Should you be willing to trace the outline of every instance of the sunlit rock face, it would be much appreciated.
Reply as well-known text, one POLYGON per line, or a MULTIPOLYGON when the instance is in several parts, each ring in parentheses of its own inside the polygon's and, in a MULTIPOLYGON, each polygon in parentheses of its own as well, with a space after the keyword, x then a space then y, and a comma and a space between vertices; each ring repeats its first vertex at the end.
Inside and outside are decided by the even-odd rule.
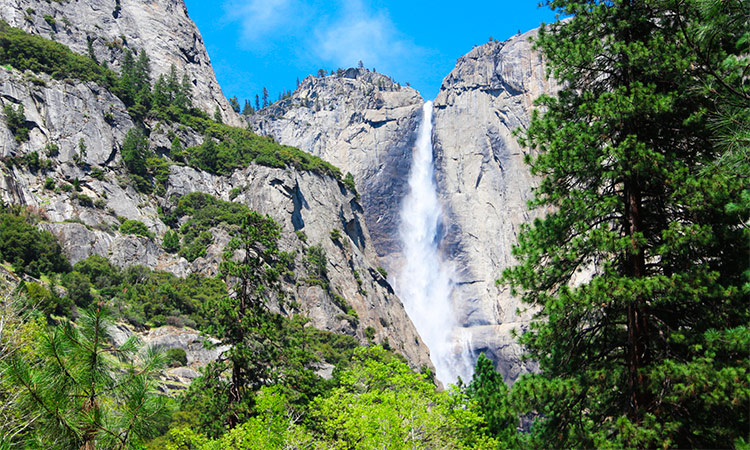
MULTIPOLYGON (((280 249, 291 253, 295 261, 293 280, 286 280, 282 288, 295 305, 282 312, 306 314, 316 328, 349 334, 366 344, 371 340, 388 345, 405 356, 413 368, 431 367, 429 353, 400 302, 378 267, 381 263, 373 245, 360 201, 335 177, 289 168, 274 168, 251 164, 227 176, 214 175, 173 163, 162 195, 148 195, 138 192, 122 161, 121 149, 127 132, 135 126, 122 101, 97 83, 52 79, 49 75, 23 73, 12 68, 0 67, 0 107, 23 105, 30 140, 18 143, 4 120, 0 120, 0 201, 27 206, 43 219, 39 226, 57 235, 71 263, 95 254, 106 257, 119 266, 142 265, 184 276, 194 271, 215 276, 230 234, 225 229, 211 228, 214 243, 207 248, 207 255, 191 262, 162 248, 161 242, 167 229, 159 212, 170 206, 170 198, 193 192, 207 193, 224 200, 233 200, 272 217, 281 227, 280 249), (346 300, 356 316, 320 286, 295 282, 306 277, 304 259, 306 247, 320 244, 326 251, 331 290, 346 300), (122 218, 142 221, 154 238, 123 234, 118 231, 122 218), (23 164, 5 164, 9 161, 22 161, 34 152, 49 167, 33 171, 23 164), (330 235, 335 228, 341 232, 335 243, 330 235), (93 167, 103 175, 92 177, 93 167), (67 189, 48 188, 47 177, 54 187, 67 189), (54 145, 54 155, 47 149, 54 145)), ((154 76, 169 70, 173 62, 180 77, 184 71, 193 82, 193 102, 211 115, 218 105, 225 123, 248 125, 230 110, 215 80, 200 34, 188 17, 182 0, 120 0, 118 10, 115 2, 87 0, 56 2, 17 0, 0 3, 0 19, 34 34, 53 38, 86 55, 90 36, 95 59, 116 69, 126 47, 149 52, 154 76), (53 26, 43 19, 44 14, 56 18, 53 26)), ((174 135, 186 147, 202 144, 204 136, 187 126, 146 120, 149 148, 159 155, 168 155, 174 135)))
POLYGON ((531 46, 529 40, 536 32, 532 31, 503 42, 493 41, 478 47, 459 59, 457 66, 444 80, 434 104, 434 142, 436 177, 447 226, 443 243, 443 252, 456 268, 456 287, 453 292, 457 318, 469 336, 471 351, 475 357, 482 351, 492 359, 507 381, 514 381, 522 372, 534 368, 521 360, 522 351, 510 334, 512 329, 524 330, 528 325, 532 314, 518 310, 525 308, 505 287, 495 285, 503 270, 514 263, 511 252, 521 225, 540 215, 542 211, 530 211, 527 205, 536 181, 523 161, 525 150, 520 146, 512 132, 528 127, 534 100, 541 94, 555 91, 557 86, 546 78, 543 59, 531 46))
POLYGON ((400 204, 406 193, 411 157, 424 101, 417 91, 409 87, 400 85, 387 76, 361 68, 352 68, 324 77, 306 77, 290 97, 274 104, 249 118, 252 127, 260 134, 273 136, 280 143, 297 147, 320 157, 353 175, 375 247, 388 272, 395 272, 400 268, 401 244, 399 240, 400 204))
MULTIPOLYGON (((519 146, 513 132, 528 125, 534 101, 541 93, 556 92, 557 85, 546 78, 543 58, 532 48, 529 40, 537 31, 532 31, 503 42, 493 41, 475 48, 460 59, 452 72, 446 77, 434 102, 432 140, 436 189, 442 213, 435 238, 438 245, 438 255, 451 282, 451 320, 456 323, 448 358, 458 367, 467 358, 472 361, 482 352, 492 359, 507 381, 514 381, 522 372, 534 369, 533 363, 521 362, 522 350, 511 335, 513 329, 524 330, 528 325, 532 313, 517 310, 524 307, 507 289, 495 283, 504 269, 515 262, 510 252, 522 224, 530 222, 544 211, 530 211, 527 204, 536 181, 523 161, 525 150, 519 146)), ((361 195, 366 219, 376 250, 397 287, 405 262, 405 246, 401 233, 403 204, 410 190, 407 183, 412 165, 423 100, 416 91, 393 83, 388 77, 361 69, 350 69, 331 76, 305 79, 291 97, 251 117, 251 125, 259 132, 322 157, 353 174, 361 195)))
POLYGON ((123 54, 126 49, 136 52, 145 51, 150 58, 153 81, 161 74, 168 74, 173 64, 180 79, 186 72, 192 85, 193 104, 212 116, 218 107, 224 123, 239 126, 243 125, 243 121, 232 109, 221 91, 200 33, 189 16, 183 0, 86 0, 64 1, 28 0, 9 0, 0 2, 0 17, 12 26, 37 35, 58 41, 77 53, 94 56, 98 62, 105 64, 119 72, 123 54))

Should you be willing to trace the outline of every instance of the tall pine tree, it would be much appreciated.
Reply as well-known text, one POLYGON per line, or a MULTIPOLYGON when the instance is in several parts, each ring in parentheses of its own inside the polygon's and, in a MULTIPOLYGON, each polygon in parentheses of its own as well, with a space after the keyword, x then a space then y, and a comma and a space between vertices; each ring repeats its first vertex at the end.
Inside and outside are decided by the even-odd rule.
POLYGON ((521 340, 540 364, 541 374, 526 377, 514 387, 515 398, 540 415, 532 429, 528 444, 540 447, 726 447, 740 444, 747 434, 750 381, 747 287, 748 213, 725 208, 747 188, 747 177, 732 177, 709 169, 721 155, 708 118, 715 101, 700 86, 707 64, 685 40, 685 31, 702 19, 695 4, 707 1, 635 0, 553 0, 546 3, 567 19, 541 30, 537 42, 555 76, 564 87, 557 96, 540 99, 546 113, 535 115, 523 141, 538 152, 529 159, 533 173, 543 177, 533 204, 555 211, 525 229, 514 252, 520 263, 504 275, 526 302, 539 308, 538 320, 521 340), (575 281, 581 271, 593 273, 586 282, 575 281))

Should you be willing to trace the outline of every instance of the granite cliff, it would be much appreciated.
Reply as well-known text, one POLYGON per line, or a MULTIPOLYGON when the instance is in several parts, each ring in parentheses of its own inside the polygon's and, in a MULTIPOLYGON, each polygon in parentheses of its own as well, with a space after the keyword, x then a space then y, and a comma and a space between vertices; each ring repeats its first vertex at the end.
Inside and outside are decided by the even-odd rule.
POLYGON ((504 269, 514 262, 511 251, 521 224, 529 223, 543 211, 529 211, 527 203, 532 197, 532 190, 536 182, 524 162, 524 152, 513 133, 528 126, 534 101, 540 94, 554 92, 556 85, 546 78, 542 57, 532 49, 529 38, 535 36, 535 30, 512 38, 504 42, 492 41, 476 48, 460 59, 452 72, 445 78, 435 102, 433 140, 438 191, 442 201, 447 225, 443 242, 443 251, 456 269, 456 287, 453 294, 457 318, 469 333, 474 354, 483 352, 494 361, 506 380, 515 380, 520 373, 533 367, 521 361, 522 351, 510 334, 511 329, 525 329, 531 316, 506 287, 495 285, 504 269))
MULTIPOLYGON (((539 211, 530 212, 527 206, 535 181, 523 161, 523 151, 513 134, 514 130, 527 126, 535 97, 556 90, 555 83, 546 79, 542 57, 532 50, 530 40, 535 30, 503 42, 493 41, 477 47, 459 59, 455 68, 444 80, 434 104, 433 143, 437 187, 444 212, 444 227, 441 234, 441 252, 456 273, 453 304, 457 320, 470 340, 468 344, 474 357, 484 351, 508 381, 515 380, 522 371, 533 370, 533 364, 520 361, 522 352, 509 333, 514 328, 523 329, 531 317, 529 312, 516 313, 521 306, 506 289, 495 284, 505 267, 513 263, 511 249, 521 224, 531 221, 539 211)), ((251 117, 250 122, 259 133, 267 134, 282 142, 322 156, 342 169, 353 174, 362 197, 367 223, 374 237, 374 245, 389 272, 397 274, 402 262, 398 233, 400 207, 406 194, 411 158, 424 100, 412 89, 395 85, 387 77, 361 69, 350 69, 322 78, 308 77, 288 99, 251 117)))
POLYGON ((232 110, 217 81, 200 32, 188 15, 187 8, 182 0, 91 0, 61 1, 31 0, 8 0, 0 3, 0 17, 12 26, 63 43, 77 53, 91 55, 100 63, 119 71, 125 48, 135 52, 143 50, 149 55, 154 81, 159 75, 167 74, 173 64, 179 76, 187 73, 193 86, 193 103, 212 116, 218 106, 224 122, 238 126, 243 124, 241 118, 232 110))
POLYGON ((401 250, 398 237, 400 200, 406 195, 408 173, 423 101, 417 90, 400 85, 387 76, 361 68, 353 68, 323 77, 309 76, 302 81, 291 97, 276 103, 249 118, 250 123, 259 134, 269 135, 281 143, 294 146, 318 156, 352 174, 361 198, 367 223, 370 230, 375 248, 389 271, 396 271, 401 250))
MULTIPOLYGON (((284 167, 271 167, 252 163, 223 176, 202 171, 168 158, 175 139, 183 149, 201 144, 210 137, 186 125, 147 116, 144 121, 150 152, 169 167, 165 182, 153 194, 137 190, 122 159, 122 147, 128 131, 137 126, 122 101, 104 86, 71 78, 59 80, 43 73, 22 72, 9 67, 0 67, 0 107, 23 108, 23 125, 28 131, 28 140, 16 139, 4 116, 0 122, 0 201, 26 206, 43 219, 39 226, 56 234, 72 263, 97 253, 120 266, 138 264, 184 276, 192 272, 215 275, 230 234, 223 228, 210 229, 213 239, 204 256, 191 261, 163 249, 162 239, 168 228, 161 215, 179 196, 198 191, 225 200, 232 200, 272 217, 282 227, 280 249, 293 255, 295 266, 293 279, 282 287, 296 303, 296 310, 310 317, 314 327, 355 336, 362 342, 386 343, 405 356, 414 367, 430 367, 429 354, 383 274, 357 197, 334 174, 284 167), (327 257, 327 289, 305 281, 305 249, 320 244, 327 257), (121 233, 120 225, 125 219, 143 222, 152 238, 121 233)), ((164 0, 144 2, 122 0, 105 5, 92 1, 60 2, 28 1, 4 2, 0 8, 0 19, 33 34, 54 38, 80 54, 90 54, 87 41, 92 42, 95 59, 116 69, 125 47, 147 52, 152 60, 152 74, 157 77, 173 64, 193 81, 193 103, 211 116, 218 105, 227 124, 240 122, 219 90, 199 33, 187 16, 183 1, 164 0), (56 18, 52 25, 42 14, 56 18)))

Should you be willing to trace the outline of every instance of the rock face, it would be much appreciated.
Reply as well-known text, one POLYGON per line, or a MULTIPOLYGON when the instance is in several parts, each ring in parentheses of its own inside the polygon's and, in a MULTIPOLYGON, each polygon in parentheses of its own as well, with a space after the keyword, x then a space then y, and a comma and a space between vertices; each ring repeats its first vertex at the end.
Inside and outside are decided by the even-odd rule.
MULTIPOLYGON (((168 228, 159 217, 159 208, 168 206, 171 197, 201 191, 225 200, 233 199, 275 219, 283 229, 279 248, 292 254, 296 263, 294 281, 284 284, 288 295, 299 305, 296 309, 311 318, 314 327, 353 335, 366 344, 374 328, 374 342, 388 342, 394 350, 403 354, 414 367, 431 366, 428 352, 387 281, 378 270, 379 263, 359 201, 334 177, 292 169, 270 168, 253 164, 228 176, 213 175, 173 163, 162 195, 139 194, 122 162, 120 151, 126 133, 134 124, 121 100, 94 83, 55 80, 44 74, 26 74, 0 66, 0 106, 23 104, 29 142, 18 143, 0 114, 0 201, 25 205, 44 218, 40 226, 57 235, 72 263, 94 254, 105 256, 119 266, 138 264, 184 276, 195 271, 215 276, 229 233, 222 229, 211 229, 215 241, 207 250, 207 255, 192 262, 163 250, 161 241, 168 228), (326 253, 330 292, 303 280, 307 277, 303 261, 307 247, 320 244, 326 253), (123 234, 118 231, 121 219, 141 220, 155 237, 151 238, 123 234), (35 152, 39 159, 38 167, 27 163, 35 152), (336 239, 331 238, 333 230, 340 230, 336 239)), ((57 14, 55 36, 64 43, 86 47, 85 23, 100 31, 124 33, 129 43, 150 51, 163 51, 165 58, 177 58, 192 79, 203 79, 192 91, 216 105, 227 101, 209 85, 216 82, 196 30, 187 18, 182 1, 149 1, 121 0, 121 10, 113 16, 114 3, 102 6, 102 2, 82 0, 62 2, 13 1, 0 3, 0 18, 46 37, 50 31, 45 20, 26 20, 24 14, 57 14), (181 33, 192 33, 193 45, 185 47, 181 33), (192 59, 182 52, 193 48, 192 59), (71 24, 62 21, 63 13, 71 24)), ((185 147, 201 143, 204 137, 188 127, 149 120, 144 124, 149 132, 149 147, 158 154, 166 154, 175 134, 185 147)), ((109 53, 96 56, 103 62, 109 53)))
MULTIPOLYGON (((555 91, 557 86, 546 78, 541 56, 532 50, 528 38, 534 35, 534 31, 501 42, 494 41, 478 47, 460 59, 456 67, 446 78, 434 103, 433 138, 436 178, 440 199, 444 209, 443 256, 456 270, 456 286, 452 295, 457 318, 471 340, 467 344, 474 356, 483 351, 492 359, 507 381, 514 381, 520 373, 534 368, 521 360, 522 351, 510 335, 511 329, 527 327, 531 313, 516 313, 521 306, 506 289, 495 284, 504 269, 514 262, 511 251, 521 224, 529 222, 542 211, 530 212, 527 206, 535 182, 523 160, 523 151, 512 134, 515 129, 527 126, 534 101, 540 94, 555 91)), ((355 175, 376 249, 391 273, 400 269, 401 249, 398 232, 400 207, 406 194, 411 155, 423 101, 415 91, 407 88, 378 90, 388 78, 359 69, 350 69, 337 75, 304 80, 291 98, 262 111, 251 119, 251 124, 261 133, 270 135, 281 142, 317 154, 355 175)))
POLYGON ((377 252, 383 259, 384 266, 391 272, 396 268, 400 247, 398 235, 400 201, 406 193, 408 173, 423 99, 415 89, 400 86, 387 76, 361 68, 352 68, 329 76, 316 78, 311 75, 302 81, 291 97, 275 104, 250 117, 251 124, 259 134, 269 135, 282 144, 294 146, 318 156, 353 175, 377 252))
POLYGON ((523 307, 504 287, 494 284, 504 269, 514 262, 511 251, 521 224, 530 222, 543 211, 530 212, 527 203, 532 197, 532 189, 536 182, 523 162, 524 152, 512 134, 514 130, 528 126, 534 100, 541 94, 555 91, 557 86, 546 78, 541 56, 531 49, 529 38, 534 35, 534 31, 511 38, 505 42, 494 41, 478 47, 459 59, 457 66, 444 80, 439 94, 434 103, 433 141, 438 188, 444 208, 446 227, 442 250, 457 270, 457 284, 454 294, 454 304, 459 320, 470 334, 473 353, 484 352, 493 360, 507 381, 515 380, 521 372, 530 369, 520 359, 521 351, 509 333, 514 328, 525 329, 531 316, 529 312, 516 312, 523 307))
POLYGON ((175 66, 179 76, 186 72, 193 85, 193 103, 211 116, 219 106, 224 123, 241 126, 243 121, 230 107, 218 84, 201 36, 196 26, 189 17, 183 0, 86 0, 64 1, 29 0, 4 0, 0 5, 0 18, 14 27, 63 43, 78 53, 95 56, 98 61, 118 71, 125 48, 137 51, 144 50, 150 58, 153 80, 160 75, 169 73, 171 65, 175 66))

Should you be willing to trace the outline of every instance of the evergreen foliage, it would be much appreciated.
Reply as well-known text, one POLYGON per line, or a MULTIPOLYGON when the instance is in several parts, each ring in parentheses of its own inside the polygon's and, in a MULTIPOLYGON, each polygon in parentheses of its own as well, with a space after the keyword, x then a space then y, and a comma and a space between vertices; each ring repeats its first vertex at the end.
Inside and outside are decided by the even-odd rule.
POLYGON ((268 309, 272 297, 280 300, 279 277, 285 259, 278 249, 279 227, 271 218, 250 211, 243 217, 239 228, 227 246, 221 266, 222 275, 233 285, 233 295, 219 299, 207 306, 212 310, 211 322, 205 330, 231 347, 224 355, 225 359, 209 365, 199 383, 192 385, 185 406, 196 411, 203 429, 212 436, 219 436, 226 425, 233 427, 250 418, 254 410, 255 392, 263 386, 278 382, 283 371, 286 383, 297 398, 304 399, 320 387, 319 378, 307 366, 313 359, 312 355, 299 344, 298 339, 303 334, 304 322, 290 321, 268 309), (229 372, 228 380, 223 374, 229 372))
POLYGON ((22 104, 19 104, 15 109, 11 103, 3 107, 3 113, 5 116, 5 121, 8 128, 14 135, 16 142, 25 142, 29 140, 29 131, 26 125, 26 118, 24 112, 24 108, 22 104))
POLYGON ((92 81, 109 88, 115 88, 117 84, 117 75, 110 70, 99 65, 89 57, 76 54, 62 44, 27 33, 17 28, 10 27, 5 21, 0 20, 0 64, 7 64, 21 71, 29 70, 38 73, 46 73, 57 79, 73 78, 85 81, 92 81))
POLYGON ((127 106, 130 113, 133 117, 142 118, 151 107, 151 76, 150 61, 145 51, 140 51, 137 61, 129 48, 124 51, 121 67, 121 72, 119 80, 119 87, 120 97, 127 106))
POLYGON ((186 161, 190 166, 213 173, 225 175, 230 175, 234 170, 243 168, 253 162, 264 166, 281 168, 292 167, 300 170, 311 171, 336 178, 341 181, 341 171, 331 164, 317 157, 293 147, 278 144, 271 137, 259 136, 248 130, 231 126, 208 120, 199 116, 183 116, 181 122, 204 134, 204 144, 185 149, 186 161))
POLYGON ((152 348, 141 350, 135 337, 119 347, 112 347, 109 332, 112 316, 102 307, 83 313, 76 326, 66 321, 40 336, 35 359, 16 354, 1 368, 5 377, 21 390, 17 408, 28 412, 35 418, 25 436, 25 448, 137 449, 141 447, 146 439, 153 435, 157 418, 165 413, 165 399, 156 393, 155 372, 162 364, 162 356, 152 348))
POLYGON ((508 389, 501 376, 495 369, 491 360, 481 353, 477 360, 471 382, 466 388, 466 396, 478 405, 487 427, 487 433, 502 442, 507 446, 511 448, 518 446, 517 435, 517 429, 519 422, 512 404, 508 389))
POLYGON ((16 272, 38 277, 42 274, 51 273, 66 272, 70 270, 70 265, 62 253, 62 249, 54 236, 50 232, 38 230, 35 226, 34 217, 30 215, 21 215, 21 209, 11 207, 0 209, 0 260, 9 262, 16 272))
MULTIPOLYGON (((564 87, 556 98, 545 96, 540 101, 546 113, 535 115, 523 141, 539 152, 529 160, 533 174, 544 176, 532 205, 551 207, 553 212, 523 230, 514 253, 521 263, 504 274, 528 304, 541 307, 539 319, 521 341, 540 364, 541 374, 526 377, 514 386, 514 394, 526 410, 540 412, 526 445, 537 447, 661 447, 724 448, 738 444, 747 433, 750 392, 750 362, 747 345, 749 324, 747 262, 748 246, 747 209, 730 213, 726 206, 748 189, 746 178, 708 170, 722 156, 706 114, 716 105, 696 81, 720 58, 747 58, 728 36, 723 51, 704 62, 686 40, 684 32, 700 21, 699 6, 722 8, 724 3, 699 0, 684 2, 649 0, 611 2, 556 0, 547 3, 568 19, 541 30, 537 42, 554 74, 564 87), (575 273, 593 269, 595 275, 586 283, 572 283, 575 273)), ((740 79, 727 77, 723 81, 733 87, 740 79)))
POLYGON ((152 238, 154 234, 149 231, 147 226, 142 222, 137 220, 131 219, 127 219, 121 224, 120 228, 120 232, 124 234, 130 234, 142 236, 152 238))

